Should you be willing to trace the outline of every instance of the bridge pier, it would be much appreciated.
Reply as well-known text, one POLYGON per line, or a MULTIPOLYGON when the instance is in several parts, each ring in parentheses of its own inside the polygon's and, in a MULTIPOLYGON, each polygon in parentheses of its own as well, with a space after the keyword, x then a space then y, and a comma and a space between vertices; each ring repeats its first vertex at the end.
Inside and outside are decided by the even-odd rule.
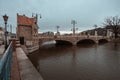
POLYGON ((72 45, 75 46, 77 45, 76 42, 73 42, 72 45))
POLYGON ((99 42, 98 40, 95 41, 97 45, 99 42))

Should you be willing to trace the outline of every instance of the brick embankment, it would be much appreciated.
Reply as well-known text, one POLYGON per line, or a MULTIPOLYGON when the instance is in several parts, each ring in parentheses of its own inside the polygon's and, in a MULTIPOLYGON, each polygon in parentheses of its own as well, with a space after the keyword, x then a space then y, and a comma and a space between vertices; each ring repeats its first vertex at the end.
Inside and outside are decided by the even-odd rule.
POLYGON ((21 80, 43 80, 43 79, 39 73, 35 68, 31 62, 28 58, 25 53, 22 49, 22 47, 21 49, 20 47, 16 49, 16 51, 18 62, 19 67, 20 75, 21 80))

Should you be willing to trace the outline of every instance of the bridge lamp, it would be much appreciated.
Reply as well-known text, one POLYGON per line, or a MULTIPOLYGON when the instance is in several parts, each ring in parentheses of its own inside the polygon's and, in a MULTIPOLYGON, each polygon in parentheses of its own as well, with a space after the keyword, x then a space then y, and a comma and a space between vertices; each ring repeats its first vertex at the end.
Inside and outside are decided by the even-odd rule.
MULTIPOLYGON (((32 12, 32 17, 35 17, 36 19, 36 25, 38 21, 38 16, 40 16, 40 20, 42 18, 41 14, 33 13, 32 12)), ((39 27, 38 28, 39 30, 39 27)))
POLYGON ((98 26, 96 24, 94 25, 95 29, 95 36, 97 36, 97 30, 96 30, 98 26))
POLYGON ((60 26, 56 26, 57 30, 57 34, 59 31, 60 26))
POLYGON ((77 24, 77 23, 74 19, 73 21, 72 19, 71 24, 73 24, 73 35, 75 35, 75 24, 77 24))

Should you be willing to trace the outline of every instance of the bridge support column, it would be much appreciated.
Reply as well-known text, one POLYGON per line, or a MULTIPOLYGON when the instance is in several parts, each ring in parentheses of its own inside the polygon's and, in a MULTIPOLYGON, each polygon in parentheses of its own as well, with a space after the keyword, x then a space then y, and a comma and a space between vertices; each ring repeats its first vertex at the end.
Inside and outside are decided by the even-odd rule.
POLYGON ((107 37, 108 39, 111 35, 111 33, 109 29, 107 29, 107 37))
POLYGON ((76 42, 71 43, 74 45, 72 46, 76 46, 76 42))
POLYGON ((94 41, 96 42, 96 44, 100 43, 97 41, 99 40, 94 41))

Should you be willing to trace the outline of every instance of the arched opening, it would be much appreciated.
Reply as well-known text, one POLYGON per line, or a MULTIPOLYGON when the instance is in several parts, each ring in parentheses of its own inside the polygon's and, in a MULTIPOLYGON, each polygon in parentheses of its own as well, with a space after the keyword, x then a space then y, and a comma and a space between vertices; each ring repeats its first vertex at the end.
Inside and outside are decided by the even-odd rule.
POLYGON ((53 40, 51 41, 47 41, 42 43, 41 45, 53 44, 55 44, 57 42, 53 40))
POLYGON ((77 42, 77 45, 84 44, 95 44, 95 41, 90 39, 83 39, 85 40, 81 40, 77 42))
POLYGON ((60 40, 56 40, 56 45, 72 45, 72 43, 68 41, 60 40))
POLYGON ((43 42, 40 44, 39 44, 41 48, 49 48, 55 46, 56 42, 57 41, 51 40, 53 41, 47 41, 43 42))
POLYGON ((109 41, 105 39, 101 39, 97 42, 99 42, 99 44, 107 43, 109 41))

